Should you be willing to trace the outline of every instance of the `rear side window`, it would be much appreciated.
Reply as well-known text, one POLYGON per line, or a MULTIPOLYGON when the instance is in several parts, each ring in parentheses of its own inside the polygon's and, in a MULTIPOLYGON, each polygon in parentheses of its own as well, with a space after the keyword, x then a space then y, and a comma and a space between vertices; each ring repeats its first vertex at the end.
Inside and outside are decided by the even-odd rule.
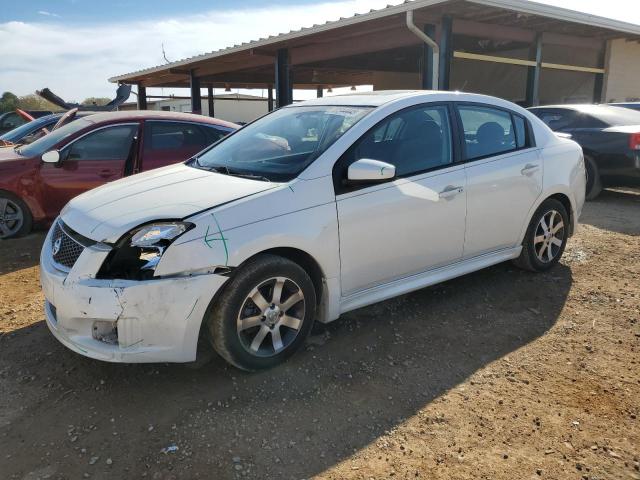
POLYGON ((550 129, 554 131, 575 126, 577 120, 577 116, 575 112, 567 110, 566 111, 554 110, 533 110, 533 113, 541 119, 550 129))
POLYGON ((466 157, 469 160, 483 158, 517 150, 528 146, 527 122, 524 118, 505 110, 482 106, 470 105, 459 105, 458 109, 463 128, 466 157))
POLYGON ((144 147, 145 151, 154 150, 162 150, 164 151, 199 148, 203 148, 212 143, 201 127, 195 124, 182 122, 156 121, 145 121, 145 134, 144 147))
POLYGON ((517 115, 514 115, 513 118, 515 130, 516 140, 516 145, 518 149, 527 147, 527 132, 526 121, 521 117, 517 115))
POLYGON ((203 127, 203 128, 207 137, 208 145, 216 142, 231 132, 222 129, 211 126, 203 127))

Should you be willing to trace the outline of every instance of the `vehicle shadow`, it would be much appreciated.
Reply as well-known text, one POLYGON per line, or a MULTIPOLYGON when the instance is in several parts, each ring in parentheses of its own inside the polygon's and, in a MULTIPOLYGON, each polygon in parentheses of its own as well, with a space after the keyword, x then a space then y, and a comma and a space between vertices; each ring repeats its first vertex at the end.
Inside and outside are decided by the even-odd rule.
POLYGON ((561 264, 546 274, 531 274, 503 264, 347 314, 310 339, 306 347, 283 366, 251 375, 228 366, 218 357, 198 370, 182 365, 118 365, 93 361, 70 352, 56 342, 41 322, 0 338, 0 391, 7 393, 0 405, 0 468, 7 476, 28 474, 24 467, 54 469, 48 472, 67 478, 81 478, 92 455, 102 458, 91 472, 99 478, 138 478, 144 474, 151 478, 307 478, 325 471, 373 442, 486 365, 538 339, 556 323, 573 282, 570 268, 561 264), (171 445, 178 448, 171 453, 159 453, 171 445), (47 460, 49 452, 55 450, 55 459, 47 460))
POLYGON ((0 276, 9 273, 31 267, 39 264, 39 253, 43 242, 47 232, 36 232, 23 237, 11 239, 0 240, 0 276))
POLYGON ((640 220, 640 189, 625 188, 626 189, 606 189, 594 200, 587 203, 588 208, 585 208, 580 219, 580 223, 591 225, 604 230, 608 230, 629 235, 638 235, 640 220))

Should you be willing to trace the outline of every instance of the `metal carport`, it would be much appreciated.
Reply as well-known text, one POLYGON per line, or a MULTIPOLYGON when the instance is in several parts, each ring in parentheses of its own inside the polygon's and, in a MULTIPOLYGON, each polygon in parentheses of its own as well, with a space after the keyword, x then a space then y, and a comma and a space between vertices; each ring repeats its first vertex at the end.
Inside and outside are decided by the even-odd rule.
POLYGON ((110 78, 110 82, 137 85, 139 108, 146 109, 146 87, 183 87, 191 89, 192 111, 201 112, 200 88, 208 88, 210 97, 213 88, 267 88, 271 100, 274 92, 278 107, 293 101, 293 89, 316 89, 321 96, 322 88, 356 85, 373 85, 375 89, 402 88, 434 88, 433 79, 437 77, 439 90, 459 89, 500 95, 527 106, 540 104, 541 97, 555 98, 559 89, 567 89, 566 98, 585 98, 589 101, 601 101, 605 78, 607 47, 611 39, 640 40, 640 26, 546 5, 520 0, 414 0, 398 5, 262 39, 166 64, 110 78), (434 60, 434 50, 419 33, 411 30, 412 23, 434 41, 438 51, 434 60), (567 88, 570 83, 578 85, 578 95, 567 88), (434 76, 434 65, 438 65, 438 72, 434 76))

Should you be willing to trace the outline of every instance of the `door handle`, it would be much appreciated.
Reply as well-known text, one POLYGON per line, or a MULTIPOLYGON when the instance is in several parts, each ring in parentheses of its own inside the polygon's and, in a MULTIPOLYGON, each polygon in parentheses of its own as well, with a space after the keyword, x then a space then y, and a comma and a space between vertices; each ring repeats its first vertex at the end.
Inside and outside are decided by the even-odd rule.
POLYGON ((535 172, 539 169, 539 165, 533 164, 526 164, 524 168, 521 170, 521 174, 524 175, 529 175, 535 172))
POLYGON ((439 191, 439 198, 443 199, 447 199, 452 198, 457 195, 463 192, 463 188, 462 186, 458 186, 448 185, 448 186, 444 188, 440 193, 439 191))

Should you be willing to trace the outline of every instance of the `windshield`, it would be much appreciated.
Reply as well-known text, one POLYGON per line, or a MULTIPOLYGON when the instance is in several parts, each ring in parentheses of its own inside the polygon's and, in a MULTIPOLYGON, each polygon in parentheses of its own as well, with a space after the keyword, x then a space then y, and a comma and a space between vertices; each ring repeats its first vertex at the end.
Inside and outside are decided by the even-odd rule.
POLYGON ((25 156, 32 157, 39 156, 48 151, 61 141, 79 131, 93 124, 85 119, 79 119, 72 122, 28 145, 23 146, 16 150, 18 153, 25 156))
POLYGON ((6 140, 4 141, 14 142, 18 141, 27 135, 38 129, 45 128, 53 126, 59 117, 59 115, 52 115, 39 118, 24 124, 0 136, 0 140, 6 140))
POLYGON ((333 106, 306 106, 304 107, 288 107, 273 112, 245 127, 218 143, 191 162, 192 166, 234 175, 253 176, 272 181, 287 181, 294 178, 327 149, 351 127, 373 109, 371 107, 333 106))

